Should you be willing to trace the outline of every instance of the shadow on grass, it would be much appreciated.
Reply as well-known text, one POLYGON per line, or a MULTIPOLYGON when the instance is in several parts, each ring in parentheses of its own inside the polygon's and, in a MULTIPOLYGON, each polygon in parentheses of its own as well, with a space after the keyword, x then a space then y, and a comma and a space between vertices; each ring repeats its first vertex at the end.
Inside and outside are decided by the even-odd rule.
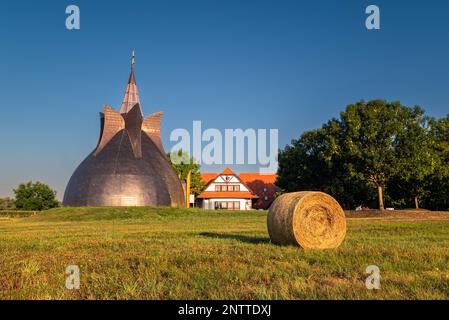
POLYGON ((234 234, 218 233, 204 232, 199 234, 202 236, 212 238, 237 240, 238 241, 246 243, 258 244, 261 243, 270 243, 270 239, 267 237, 261 237, 249 236, 234 234))

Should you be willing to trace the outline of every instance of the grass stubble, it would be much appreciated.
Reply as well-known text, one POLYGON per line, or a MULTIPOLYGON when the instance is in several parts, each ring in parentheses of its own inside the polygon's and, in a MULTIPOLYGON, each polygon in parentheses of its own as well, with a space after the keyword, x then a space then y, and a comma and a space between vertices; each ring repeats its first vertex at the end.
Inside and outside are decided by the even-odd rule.
POLYGON ((267 231, 266 211, 211 211, 192 209, 147 208, 58 208, 27 217, 0 218, 0 299, 449 299, 449 213, 415 214, 390 213, 358 216, 352 212, 348 214, 348 231, 344 243, 337 249, 318 251, 305 250, 291 246, 279 246, 271 244, 267 231), (65 269, 69 265, 79 265, 81 272, 81 286, 79 290, 69 290, 65 287, 66 279, 65 269), (370 264, 378 266, 381 273, 381 286, 379 290, 368 290, 365 285, 366 269, 370 264))

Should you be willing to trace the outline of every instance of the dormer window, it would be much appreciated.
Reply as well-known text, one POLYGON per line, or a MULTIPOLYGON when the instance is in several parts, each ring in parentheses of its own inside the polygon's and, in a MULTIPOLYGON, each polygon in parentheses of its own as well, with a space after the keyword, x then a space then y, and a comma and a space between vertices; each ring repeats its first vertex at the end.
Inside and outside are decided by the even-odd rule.
POLYGON ((218 192, 239 192, 240 190, 240 185, 234 185, 220 184, 216 184, 215 187, 215 191, 218 192))

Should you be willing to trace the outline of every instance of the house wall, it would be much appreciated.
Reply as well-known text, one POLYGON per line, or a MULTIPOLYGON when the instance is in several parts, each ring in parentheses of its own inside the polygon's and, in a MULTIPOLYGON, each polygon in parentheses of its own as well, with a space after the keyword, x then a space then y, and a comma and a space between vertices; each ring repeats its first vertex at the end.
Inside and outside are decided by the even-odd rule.
POLYGON ((202 208, 204 209, 215 210, 215 202, 226 202, 224 201, 231 202, 240 202, 240 210, 250 210, 252 209, 251 204, 251 199, 243 199, 223 198, 214 198, 210 199, 204 199, 202 202, 202 208))

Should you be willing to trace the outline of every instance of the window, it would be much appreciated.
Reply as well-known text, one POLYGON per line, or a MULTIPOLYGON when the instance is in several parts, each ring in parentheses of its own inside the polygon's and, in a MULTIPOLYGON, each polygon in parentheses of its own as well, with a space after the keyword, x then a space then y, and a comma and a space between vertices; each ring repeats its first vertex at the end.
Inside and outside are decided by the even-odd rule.
POLYGON ((215 191, 218 192, 239 192, 240 190, 240 185, 222 185, 216 184, 215 187, 215 191))
POLYGON ((240 202, 238 201, 224 201, 220 202, 215 202, 215 207, 216 209, 231 210, 240 210, 240 202))

